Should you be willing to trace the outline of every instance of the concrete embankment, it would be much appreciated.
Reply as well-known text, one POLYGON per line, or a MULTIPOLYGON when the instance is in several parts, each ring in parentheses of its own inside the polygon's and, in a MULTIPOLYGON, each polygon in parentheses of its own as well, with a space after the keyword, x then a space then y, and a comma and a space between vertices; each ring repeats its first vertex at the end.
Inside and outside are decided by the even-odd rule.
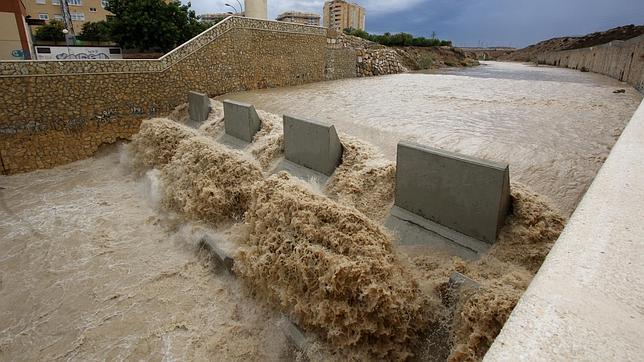
POLYGON ((625 41, 615 41, 602 45, 593 47, 571 50, 546 53, 539 55, 537 59, 539 63, 588 71, 603 74, 630 84, 640 91, 644 93, 644 35, 625 41))
POLYGON ((642 209, 644 197, 644 104, 643 102, 625 130, 536 276, 519 302, 486 356, 486 361, 506 361, 527 360, 532 361, 601 360, 639 360, 644 353, 644 316, 642 310, 644 295, 644 282, 641 277, 644 264, 642 209))

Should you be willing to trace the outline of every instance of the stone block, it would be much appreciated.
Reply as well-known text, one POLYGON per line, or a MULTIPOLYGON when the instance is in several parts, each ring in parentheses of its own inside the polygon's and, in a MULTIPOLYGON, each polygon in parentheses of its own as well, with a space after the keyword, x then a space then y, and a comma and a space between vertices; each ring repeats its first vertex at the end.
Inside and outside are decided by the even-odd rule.
POLYGON ((200 123, 207 119, 210 111, 211 110, 209 97, 205 94, 200 93, 191 91, 188 96, 189 119, 193 122, 200 123))
POLYGON ((314 170, 328 176, 332 175, 336 167, 341 163, 343 151, 343 147, 338 136, 334 126, 319 122, 299 119, 288 116, 284 116, 283 120, 284 128, 284 136, 285 158, 290 161, 300 165, 314 170))
POLYGON ((453 230, 481 241, 491 244, 496 241, 498 230, 503 224, 510 206, 509 165, 501 164, 406 142, 398 143, 397 160, 395 205, 429 220, 453 230))
POLYGON ((261 129, 261 121, 253 105, 227 100, 223 101, 224 109, 224 121, 226 134, 250 143, 255 135, 261 129))

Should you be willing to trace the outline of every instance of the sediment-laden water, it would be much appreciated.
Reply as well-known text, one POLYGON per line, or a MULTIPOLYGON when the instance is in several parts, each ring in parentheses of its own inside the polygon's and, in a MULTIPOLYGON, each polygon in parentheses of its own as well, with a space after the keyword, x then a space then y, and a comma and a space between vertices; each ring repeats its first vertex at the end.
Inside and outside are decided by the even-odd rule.
POLYGON ((401 138, 456 152, 509 163, 512 179, 528 185, 535 191, 547 197, 567 216, 572 212, 623 129, 642 99, 642 95, 628 85, 604 76, 574 70, 512 63, 484 62, 481 67, 427 74, 418 73, 333 81, 286 88, 270 89, 230 94, 218 98, 247 102, 272 113, 294 115, 335 124, 338 129, 377 145, 389 159, 394 160, 396 144, 401 138), (612 94, 615 89, 626 88, 626 94, 612 94))
POLYGON ((230 96, 276 112, 293 113, 337 123, 345 146, 344 162, 326 186, 299 181, 284 174, 270 175, 271 165, 280 157, 282 144, 280 118, 260 111, 264 126, 251 147, 241 152, 214 141, 222 135, 222 105, 216 102, 210 118, 198 131, 182 125, 186 110, 180 106, 171 118, 146 121, 133 143, 119 150, 107 150, 93 158, 53 169, 0 178, 0 360, 162 359, 167 360, 285 360, 304 357, 290 346, 280 329, 286 315, 310 331, 314 346, 309 358, 400 358, 414 354, 416 359, 450 358, 454 360, 481 358, 562 229, 565 215, 571 211, 642 97, 629 89, 626 95, 611 94, 621 84, 596 75, 565 70, 493 63, 488 67, 451 74, 409 74, 370 79, 357 79, 230 96), (514 178, 526 185, 513 184, 513 214, 509 217, 496 246, 479 261, 466 261, 430 251, 418 254, 397 247, 382 222, 393 199, 394 165, 391 160, 398 138, 411 139, 434 146, 510 162, 514 178), (237 259, 237 279, 214 271, 210 260, 195 244, 202 233, 214 234, 237 259), (457 304, 454 318, 443 303, 445 283, 452 271, 458 271, 480 282, 482 288, 457 304))

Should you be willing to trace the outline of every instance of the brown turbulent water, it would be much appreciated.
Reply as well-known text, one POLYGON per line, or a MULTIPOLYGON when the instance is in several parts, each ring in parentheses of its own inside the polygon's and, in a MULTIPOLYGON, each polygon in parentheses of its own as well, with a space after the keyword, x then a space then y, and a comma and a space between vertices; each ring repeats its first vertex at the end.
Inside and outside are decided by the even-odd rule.
MULTIPOLYGON (((514 214, 502 232, 497 246, 479 261, 468 262, 436 254, 408 255, 391 249, 391 240, 380 224, 392 197, 393 166, 367 144, 344 134, 345 162, 326 188, 263 174, 278 155, 281 143, 279 117, 261 112, 264 128, 252 148, 243 153, 212 143, 212 136, 221 134, 221 106, 217 104, 209 122, 197 132, 164 120, 149 121, 126 153, 107 150, 94 158, 55 168, 0 179, 0 360, 90 360, 94 359, 209 360, 279 360, 300 358, 279 331, 284 311, 320 335, 317 356, 356 357, 382 352, 399 357, 410 351, 422 359, 434 355, 419 339, 408 348, 396 345, 410 342, 404 334, 443 320, 439 293, 451 271, 457 270, 479 281, 485 288, 461 305, 449 337, 452 359, 480 358, 534 274, 561 229, 564 220, 539 197, 514 184, 514 214), (204 231, 220 237, 231 250, 241 247, 239 279, 213 272, 209 259, 198 252, 195 241, 204 231), (366 287, 364 279, 373 281, 364 291, 378 308, 347 305, 347 293, 366 287), (327 293, 301 293, 301 288, 314 288, 306 274, 324 282, 340 298, 330 299, 327 293), (394 330, 398 339, 387 342, 377 335, 394 330), (321 312, 348 313, 343 319, 327 319, 321 312), (403 313, 417 316, 405 321, 390 319, 403 313), (359 322, 388 321, 380 327, 359 322), (354 340, 359 348, 341 347, 354 340), (275 251, 292 244, 292 252, 275 251), (360 344, 364 336, 377 343, 360 344)), ((551 68, 535 68, 514 64, 493 64, 485 68, 450 74, 409 74, 369 79, 358 79, 233 95, 275 112, 297 113, 338 123, 340 130, 373 142, 391 159, 397 138, 408 138, 453 150, 510 162, 514 179, 551 198, 569 214, 642 97, 631 90, 620 96, 611 94, 621 84, 599 76, 551 68)), ((172 117, 181 120, 184 108, 172 117)))
POLYGON ((549 198, 566 216, 571 213, 605 159, 609 151, 642 99, 642 95, 626 84, 600 75, 550 67, 538 67, 516 63, 483 62, 481 67, 430 74, 415 73, 317 83, 294 87, 261 90, 229 94, 218 98, 247 102, 272 113, 296 115, 335 124, 339 131, 347 132, 380 147, 381 151, 391 160, 395 159, 395 146, 400 139, 409 140, 456 152, 509 163, 512 179, 528 185, 535 191, 549 198), (626 94, 612 94, 618 88, 627 88, 626 94))

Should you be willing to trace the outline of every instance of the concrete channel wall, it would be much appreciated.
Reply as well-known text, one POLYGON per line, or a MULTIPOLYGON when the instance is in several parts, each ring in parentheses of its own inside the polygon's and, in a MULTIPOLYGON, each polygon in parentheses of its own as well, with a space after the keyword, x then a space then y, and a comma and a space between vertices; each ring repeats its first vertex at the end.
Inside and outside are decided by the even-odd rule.
POLYGON ((639 361, 644 353, 644 242, 644 101, 619 139, 536 276, 512 313, 501 332, 485 357, 485 361, 639 361))
POLYGON ((593 72, 598 73, 629 83, 641 92, 644 92, 644 35, 625 41, 615 41, 598 46, 587 48, 564 51, 554 52, 542 54, 538 58, 539 63, 582 70, 583 69, 593 72))
POLYGON ((327 28, 239 17, 229 17, 161 58, 151 60, 37 61, 0 61, 0 173, 9 174, 51 167, 92 156, 101 144, 114 142, 118 139, 127 139, 138 132, 141 119, 166 115, 178 105, 186 102, 188 91, 197 91, 212 97, 229 92, 251 89, 294 85, 325 80, 327 28))

